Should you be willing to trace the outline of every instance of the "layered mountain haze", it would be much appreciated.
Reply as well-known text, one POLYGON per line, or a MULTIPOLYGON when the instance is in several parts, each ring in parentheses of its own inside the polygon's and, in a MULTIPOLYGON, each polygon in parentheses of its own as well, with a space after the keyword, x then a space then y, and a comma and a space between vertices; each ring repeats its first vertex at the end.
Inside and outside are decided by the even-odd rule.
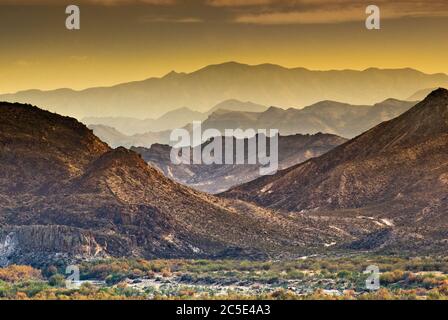
POLYGON ((297 109, 291 108, 286 110, 279 108, 271 107, 263 113, 247 112, 229 112, 225 110, 221 110, 212 114, 203 122, 202 126, 203 130, 210 128, 214 128, 220 130, 223 134, 226 129, 248 129, 252 128, 259 129, 278 129, 281 135, 306 134, 315 134, 320 132, 339 135, 348 138, 352 138, 380 123, 391 119, 403 113, 416 104, 416 102, 403 101, 392 99, 388 99, 380 103, 375 104, 371 106, 363 105, 353 105, 332 101, 323 101, 301 109, 297 109))
MULTIPOLYGON (((306 217, 286 217, 244 202, 218 198, 198 192, 167 179, 159 170, 147 165, 137 153, 121 148, 113 150, 93 135, 91 131, 74 119, 64 117, 27 105, 0 103, 0 264, 19 263, 45 264, 54 260, 87 259, 112 256, 117 257, 268 257, 301 254, 315 250, 323 250, 326 243, 351 239, 350 233, 340 235, 328 226, 329 219, 310 219, 306 217)), ((368 224, 375 229, 374 223, 353 221, 349 228, 355 236, 364 234, 368 224)), ((337 221, 333 223, 346 228, 337 221)))
POLYGON ((438 88, 426 88, 428 89, 423 89, 418 91, 409 97, 408 98, 407 100, 410 101, 421 101, 425 99, 431 92, 437 89, 438 88))
POLYGON ((92 125, 94 124, 88 126, 89 129, 93 130, 94 134, 113 148, 120 147, 130 148, 135 146, 136 147, 149 147, 156 143, 161 143, 170 144, 170 138, 171 130, 158 132, 148 132, 139 134, 127 135, 119 131, 113 127, 97 124, 99 125, 92 125))
POLYGON ((125 117, 91 117, 83 118, 81 122, 88 126, 92 126, 97 127, 97 126, 110 127, 115 129, 121 133, 129 136, 148 133, 149 132, 158 132, 182 127, 186 124, 195 121, 202 121, 207 117, 205 114, 185 108, 181 108, 169 112, 157 119, 141 119, 125 117))
MULTIPOLYGON (((186 108, 182 108, 167 112, 159 118, 155 119, 140 119, 125 117, 89 117, 82 119, 82 122, 94 130, 101 128, 105 129, 107 127, 114 128, 123 135, 122 139, 126 136, 137 136, 145 134, 153 133, 170 130, 183 127, 195 121, 204 121, 211 113, 224 111, 225 112, 233 111, 252 112, 261 112, 266 111, 267 107, 250 102, 244 102, 233 99, 219 103, 208 111, 203 113, 186 108)), ((120 144, 112 142, 111 145, 115 145, 119 146, 120 144)), ((109 141, 114 141, 110 137, 109 141)), ((128 137, 129 140, 133 138, 128 137)), ((105 138, 108 138, 106 134, 105 138)), ((99 131, 100 137, 101 132, 99 131)))
POLYGON ((422 250, 434 250, 446 247, 446 232, 448 225, 446 213, 448 209, 448 161, 448 90, 438 89, 430 94, 426 99, 399 117, 381 124, 352 140, 319 157, 280 172, 273 176, 260 178, 226 192, 226 197, 248 200, 264 207, 290 212, 298 212, 316 215, 323 212, 330 212, 334 216, 357 215, 361 218, 381 219, 385 229, 380 233, 374 233, 360 242, 354 242, 353 247, 362 248, 394 247, 403 249, 422 250))
POLYGON ((172 72, 161 78, 155 78, 122 84, 111 87, 93 88, 80 91, 61 89, 50 91, 29 90, 11 94, 0 95, 0 101, 19 102, 45 106, 52 111, 82 119, 86 117, 103 117, 106 109, 109 116, 120 117, 132 117, 142 119, 160 117, 163 113, 185 107, 202 112, 208 111, 210 107, 229 99, 248 101, 265 106, 302 107, 324 100, 343 101, 352 104, 372 104, 389 98, 406 99, 421 89, 443 86, 448 86, 448 76, 444 74, 427 74, 411 69, 382 69, 370 68, 363 71, 344 70, 338 71, 313 71, 302 68, 289 69, 273 64, 251 65, 230 62, 225 64, 211 65, 191 73, 180 73, 172 72))
MULTIPOLYGON (((153 144, 150 149, 144 148, 133 148, 133 150, 142 155, 143 159, 152 165, 158 168, 169 178, 201 191, 211 193, 218 193, 240 184, 253 180, 259 177, 260 163, 256 164, 248 164, 247 158, 250 157, 248 149, 248 139, 245 139, 244 146, 245 144, 244 164, 183 164, 177 165, 173 164, 170 158, 172 147, 167 145, 153 144)), ((278 169, 284 169, 325 153, 348 140, 334 135, 324 134, 317 134, 315 135, 303 135, 279 136, 278 145, 278 169)), ((225 144, 228 139, 233 139, 232 145, 236 147, 237 143, 236 138, 230 137, 225 137, 222 141, 223 146, 222 163, 225 163, 225 144)), ((201 152, 214 139, 194 148, 200 148, 201 152)), ((269 155, 270 138, 267 138, 268 153, 269 155)), ((257 145, 256 136, 250 141, 257 145)), ((190 156, 195 151, 191 147, 190 156)))
MULTIPOLYGON (((227 107, 234 106, 233 108, 213 108, 208 116, 203 114, 202 130, 217 129, 224 135, 226 129, 278 129, 281 135, 310 134, 316 134, 320 132, 338 135, 349 138, 354 137, 380 123, 391 119, 403 113, 416 104, 417 102, 389 99, 371 106, 352 105, 333 101, 323 101, 300 110, 292 108, 286 110, 279 108, 271 107, 262 112, 246 111, 257 109, 250 103, 226 104, 227 107)), ((140 134, 127 135, 117 130, 112 122, 102 121, 111 125, 93 124, 89 125, 96 135, 113 147, 123 146, 129 148, 133 146, 138 147, 149 147, 155 143, 172 145, 170 139, 171 130, 157 132, 151 131, 140 134)), ((191 122, 185 122, 192 119, 186 118, 182 127, 192 132, 191 122)), ((130 127, 133 122, 126 123, 119 120, 123 126, 130 127)))
POLYGON ((229 99, 218 104, 211 109, 207 112, 206 111, 206 115, 209 115, 219 110, 234 111, 239 112, 237 111, 248 112, 263 112, 265 111, 269 108, 263 105, 253 103, 249 101, 244 102, 234 99, 229 99))
POLYGON ((448 300, 448 89, 448 0, 381 0, 373 2, 362 0, 78 0, 0 0, 0 275, 0 300, 177 300, 176 315, 209 318, 216 311, 203 304, 193 306, 187 301, 212 300, 259 300, 267 303, 249 303, 221 310, 233 314, 270 316, 276 312, 271 300, 448 300))

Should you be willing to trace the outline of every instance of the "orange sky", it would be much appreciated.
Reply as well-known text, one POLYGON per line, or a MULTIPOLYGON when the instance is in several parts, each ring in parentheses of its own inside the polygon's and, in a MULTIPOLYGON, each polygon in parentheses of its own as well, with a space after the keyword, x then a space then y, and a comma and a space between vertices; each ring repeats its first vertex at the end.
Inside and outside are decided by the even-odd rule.
POLYGON ((34 0, 15 1, 0 0, 0 93, 36 88, 45 89, 68 87, 79 89, 94 86, 102 86, 163 75, 171 70, 189 72, 207 65, 231 60, 249 64, 274 63, 289 67, 303 67, 322 70, 335 69, 364 69, 370 67, 392 68, 411 67, 429 73, 448 72, 448 1, 424 1, 418 0, 374 1, 382 9, 383 18, 381 31, 367 31, 364 26, 366 1, 344 0, 167 0, 81 0, 81 31, 69 31, 65 29, 65 8, 61 1, 51 0, 44 1, 34 0))

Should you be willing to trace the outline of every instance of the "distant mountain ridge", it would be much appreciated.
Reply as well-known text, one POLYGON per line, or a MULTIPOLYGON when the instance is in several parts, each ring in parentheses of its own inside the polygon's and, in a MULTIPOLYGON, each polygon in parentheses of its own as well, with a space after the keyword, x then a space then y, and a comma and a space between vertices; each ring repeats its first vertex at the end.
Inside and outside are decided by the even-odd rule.
MULTIPOLYGON (((323 101, 302 109, 292 109, 285 110, 280 108, 272 107, 263 112, 231 111, 224 109, 218 109, 209 115, 202 123, 202 130, 211 128, 219 130, 223 135, 226 129, 278 129, 281 135, 309 134, 326 133, 333 134, 348 138, 354 137, 382 122, 389 120, 403 113, 416 104, 416 102, 389 99, 371 106, 359 106, 331 101, 323 101)), ((102 125, 89 125, 96 135, 113 147, 123 146, 129 148, 133 146, 149 148, 153 143, 171 144, 170 139, 171 130, 132 135, 126 135, 110 127, 102 125)), ((183 128, 191 131, 191 122, 183 128)))
MULTIPOLYGON (((169 178, 198 190, 209 193, 215 194, 226 190, 237 185, 253 180, 261 175, 259 173, 260 164, 251 165, 247 164, 248 151, 247 144, 247 139, 245 139, 245 158, 246 164, 225 164, 201 165, 185 164, 175 165, 171 162, 170 155, 172 148, 167 145, 153 144, 150 149, 144 148, 133 148, 131 149, 142 155, 143 159, 152 165, 158 168, 169 178)), ((315 135, 302 135, 280 136, 278 142, 278 165, 279 169, 284 169, 325 153, 348 140, 334 135, 326 134, 317 134, 315 135)), ((233 139, 233 146, 236 146, 236 139, 232 138, 225 138, 222 145, 228 139, 233 139)), ((210 141, 200 146, 194 147, 203 149, 210 141)), ((225 148, 223 147, 223 158, 222 162, 225 163, 225 148)), ((267 146, 270 145, 268 137, 267 146)), ((193 149, 189 152, 193 155, 193 149)))
POLYGON ((149 147, 153 144, 158 143, 162 143, 169 144, 170 132, 172 131, 151 132, 147 132, 140 134, 126 135, 116 129, 115 128, 103 125, 89 125, 88 128, 93 130, 94 134, 99 137, 102 141, 106 142, 110 147, 114 148, 121 147, 130 148, 134 146, 137 147, 149 147))
POLYGON ((234 99, 229 99, 218 104, 205 113, 209 115, 219 110, 233 111, 256 112, 263 112, 265 111, 269 108, 263 105, 253 103, 249 101, 244 102, 234 99))
POLYGON ((82 122, 88 126, 93 125, 97 126, 99 125, 111 127, 126 135, 143 134, 149 132, 157 132, 182 127, 187 123, 191 123, 193 121, 202 121, 207 117, 204 114, 187 108, 181 108, 169 112, 156 119, 141 119, 126 117, 87 117, 82 119, 82 122))
POLYGON ((190 124, 194 121, 203 121, 211 114, 220 110, 232 111, 259 112, 265 111, 267 107, 249 102, 244 102, 233 99, 219 103, 208 111, 203 113, 195 111, 185 107, 168 112, 156 119, 140 119, 125 117, 91 117, 83 118, 82 122, 88 126, 104 126, 111 127, 126 135, 130 136, 138 134, 144 134, 149 132, 153 133, 177 128, 181 128, 188 124, 190 124))
POLYGON ((426 88, 428 89, 423 89, 418 91, 409 97, 408 98, 407 100, 410 101, 419 101, 423 100, 432 92, 438 88, 426 88))
POLYGON ((115 117, 156 118, 169 111, 185 107, 204 113, 212 106, 229 99, 235 99, 267 106, 302 107, 324 100, 343 101, 352 104, 371 104, 390 98, 405 100, 420 89, 448 86, 448 76, 444 74, 427 74, 411 69, 384 69, 370 68, 363 71, 346 70, 336 71, 313 71, 302 68, 289 69, 276 65, 267 64, 251 66, 234 62, 230 62, 206 67, 191 73, 171 73, 164 77, 121 84, 112 87, 92 88, 80 91, 61 89, 50 91, 29 90, 11 94, 0 95, 0 101, 20 102, 46 106, 52 111, 79 118, 104 116, 104 111, 108 109, 108 115, 115 117))
POLYGON ((416 102, 404 101, 393 99, 388 99, 384 101, 370 106, 366 105, 353 105, 332 101, 322 101, 302 109, 297 109, 291 108, 286 110, 279 108, 271 107, 263 113, 245 112, 217 112, 208 117, 203 123, 202 127, 205 129, 210 128, 215 128, 223 132, 226 129, 234 129, 238 128, 245 129, 251 128, 272 129, 278 129, 281 135, 302 134, 315 134, 319 132, 334 134, 348 138, 352 138, 380 123, 391 119, 403 113, 416 104, 416 102))

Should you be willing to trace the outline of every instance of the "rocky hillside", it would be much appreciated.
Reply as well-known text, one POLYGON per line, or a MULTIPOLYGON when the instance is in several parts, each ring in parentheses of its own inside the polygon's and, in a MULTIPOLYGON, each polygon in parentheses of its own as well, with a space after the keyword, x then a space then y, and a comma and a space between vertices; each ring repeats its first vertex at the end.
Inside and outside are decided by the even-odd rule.
POLYGON ((248 200, 263 206, 284 211, 305 213, 328 212, 335 216, 351 214, 366 218, 377 218, 382 220, 387 230, 374 234, 356 247, 380 246, 400 242, 403 248, 423 243, 433 248, 446 243, 448 200, 448 90, 438 89, 430 94, 426 99, 399 117, 381 124, 358 137, 338 147, 324 155, 280 172, 274 176, 261 178, 230 190, 224 196, 248 200))
MULTIPOLYGON (((160 171, 148 165, 137 153, 121 148, 113 150, 93 135, 91 131, 73 119, 64 117, 27 105, 0 103, 0 264, 21 263, 45 264, 54 259, 86 259, 111 256, 160 257, 241 257, 247 258, 301 254, 325 248, 327 243, 362 235, 367 224, 354 222, 350 229, 351 235, 340 235, 328 226, 328 220, 310 219, 306 217, 287 217, 240 201, 221 199, 198 192, 167 179, 160 171)), ((375 228, 373 223, 367 222, 371 227, 375 228)))
MULTIPOLYGON (((133 148, 133 150, 141 154, 144 160, 161 170, 169 178, 201 191, 211 193, 218 193, 240 184, 253 180, 259 177, 260 164, 247 164, 248 148, 245 148, 245 164, 215 164, 211 165, 185 164, 175 165, 171 163, 170 155, 172 148, 166 145, 154 144, 150 149, 144 148, 133 148)), ((278 153, 279 169, 284 169, 325 153, 348 140, 334 135, 320 133, 315 135, 302 135, 280 136, 278 153)), ((225 163, 225 148, 223 147, 222 163, 225 163)), ((209 142, 194 148, 201 148, 201 151, 209 142)), ((233 145, 236 146, 236 140, 234 139, 233 145)), ((194 154, 192 149, 189 154, 194 154)), ((247 139, 245 144, 247 147, 247 139)))

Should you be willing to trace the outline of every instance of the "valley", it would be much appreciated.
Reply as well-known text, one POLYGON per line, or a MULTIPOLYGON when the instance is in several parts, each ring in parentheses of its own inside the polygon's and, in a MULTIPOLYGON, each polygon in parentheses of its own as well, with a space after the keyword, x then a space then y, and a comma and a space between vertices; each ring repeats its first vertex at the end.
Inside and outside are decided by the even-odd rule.
MULTIPOLYGON (((433 91, 418 104, 389 100, 380 107, 356 107, 352 110, 378 114, 378 110, 391 110, 398 115, 375 126, 351 140, 332 134, 296 134, 278 137, 279 171, 271 176, 260 176, 260 165, 216 164, 174 164, 171 160, 172 147, 155 143, 150 147, 112 148, 94 135, 93 131, 78 121, 25 104, 0 103, 0 297, 14 299, 360 299, 446 299, 446 220, 447 204, 446 173, 448 118, 448 91, 442 88, 433 91), (366 290, 366 266, 379 266, 383 285, 379 291, 366 290), (81 270, 80 288, 65 288, 64 267, 73 264, 81 270)), ((318 104, 321 116, 337 107, 332 103, 318 104)), ((268 113, 279 114, 286 112, 270 108, 256 116, 257 121, 268 113)), ((203 150, 214 139, 190 149, 190 155, 203 150)), ((218 111, 220 116, 233 117, 242 111, 218 111)), ((205 127, 217 115, 213 113, 204 121, 205 127)), ((240 143, 247 148, 250 140, 241 138, 240 143)), ((342 106, 344 117, 352 107, 342 106)), ((234 146, 239 139, 231 137, 234 146)))
MULTIPOLYGON (((382 1, 368 6, 361 0, 81 0, 72 6, 57 0, 0 0, 0 235, 0 307, 3 300, 137 300, 118 303, 100 302, 98 317, 104 318, 107 311, 120 318, 159 314, 181 318, 248 317, 279 318, 281 314, 306 315, 306 300, 448 300, 448 41, 448 0, 425 2, 418 0, 382 1)), ((357 302, 335 303, 335 312, 312 301, 310 312, 359 317, 367 313, 389 315, 385 308, 357 302)), ((94 314, 63 302, 59 313, 52 305, 32 315, 86 317, 94 314)), ((398 306, 401 318, 421 306, 398 306)), ((31 311, 30 304, 12 311, 31 311)))
POLYGON ((84 125, 74 119, 57 115, 29 105, 3 103, 0 107, 1 118, 0 147, 0 181, 1 203, 0 260, 2 264, 23 263, 43 264, 58 260, 71 261, 116 257, 169 258, 248 258, 256 260, 295 258, 316 253, 366 251, 380 253, 436 254, 445 250, 446 185, 444 181, 446 150, 448 90, 439 89, 432 92, 426 99, 395 119, 384 122, 348 142, 337 136, 323 134, 287 136, 280 139, 280 164, 286 168, 271 176, 256 177, 257 168, 240 167, 247 171, 232 167, 189 168, 173 167, 165 161, 170 147, 158 146, 153 150, 134 149, 144 155, 121 147, 113 149, 99 139, 84 125), (217 196, 195 190, 171 180, 182 181, 184 175, 199 178, 203 174, 217 189, 204 190, 218 192, 224 186, 219 179, 229 180, 231 189, 217 196), (231 184, 250 180, 236 187, 231 184), (235 175, 235 180, 228 179, 229 174, 235 175), (159 156, 151 153, 158 149, 159 156))

